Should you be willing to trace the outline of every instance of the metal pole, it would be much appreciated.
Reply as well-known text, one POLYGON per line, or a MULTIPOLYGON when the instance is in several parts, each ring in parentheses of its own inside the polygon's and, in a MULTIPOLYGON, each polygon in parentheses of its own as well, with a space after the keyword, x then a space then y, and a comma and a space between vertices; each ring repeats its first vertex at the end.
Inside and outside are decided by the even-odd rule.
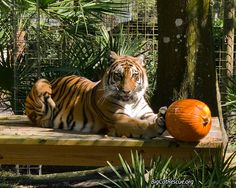
POLYGON ((37 49, 37 77, 38 79, 41 78, 41 56, 40 41, 40 11, 39 4, 39 0, 36 0, 36 4, 37 18, 37 26, 36 30, 37 34, 37 45, 36 43, 37 49))
POLYGON ((17 113, 18 107, 17 109, 18 92, 18 82, 17 65, 16 53, 17 51, 17 43, 16 45, 17 39, 17 23, 16 2, 17 1, 13 0, 12 11, 12 15, 13 33, 13 46, 12 53, 13 71, 13 89, 13 109, 14 113, 17 113))

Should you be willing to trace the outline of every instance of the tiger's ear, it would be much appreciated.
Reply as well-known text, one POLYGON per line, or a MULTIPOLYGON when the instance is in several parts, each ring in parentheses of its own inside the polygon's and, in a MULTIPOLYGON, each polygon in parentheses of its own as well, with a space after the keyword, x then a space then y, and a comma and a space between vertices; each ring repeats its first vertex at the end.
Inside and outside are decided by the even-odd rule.
POLYGON ((120 57, 113 51, 110 51, 109 59, 109 63, 110 65, 120 57))
POLYGON ((113 51, 111 51, 110 54, 110 59, 114 61, 114 60, 118 59, 119 56, 113 51))
POLYGON ((143 54, 136 57, 139 63, 143 66, 145 65, 144 60, 144 55, 143 54))

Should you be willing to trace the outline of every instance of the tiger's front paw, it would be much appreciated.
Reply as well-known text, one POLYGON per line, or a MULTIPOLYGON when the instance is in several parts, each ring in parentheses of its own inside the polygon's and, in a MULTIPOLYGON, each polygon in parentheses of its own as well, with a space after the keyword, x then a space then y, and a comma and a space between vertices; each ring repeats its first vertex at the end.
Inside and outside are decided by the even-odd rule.
POLYGON ((165 106, 163 107, 161 107, 158 112, 156 122, 159 134, 161 135, 166 129, 165 119, 165 115, 167 110, 167 107, 165 106))

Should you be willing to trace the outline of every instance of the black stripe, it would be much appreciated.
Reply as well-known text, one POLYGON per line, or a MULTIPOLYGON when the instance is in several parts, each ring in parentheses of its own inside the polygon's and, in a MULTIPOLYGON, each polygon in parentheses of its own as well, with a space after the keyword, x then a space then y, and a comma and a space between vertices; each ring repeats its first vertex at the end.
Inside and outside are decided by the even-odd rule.
POLYGON ((75 126, 75 122, 73 122, 73 123, 70 127, 70 128, 68 129, 73 130, 75 126))
POLYGON ((44 99, 45 109, 45 113, 43 114, 47 114, 47 113, 49 109, 48 104, 48 100, 46 100, 50 97, 45 97, 44 95, 44 99))
POLYGON ((54 95, 52 96, 57 96, 55 95, 59 96, 63 95, 65 90, 67 88, 67 84, 72 80, 74 79, 74 76, 69 76, 71 77, 64 77, 57 79, 60 81, 56 84, 58 85, 54 85, 53 83, 52 87, 53 85, 53 93, 54 95), (63 94, 61 94, 62 92, 63 94), (63 80, 64 79, 66 80, 63 80))
POLYGON ((83 125, 81 129, 82 130, 85 128, 87 123, 88 123, 88 119, 86 113, 85 106, 83 105, 82 113, 83 117, 83 125))
MULTIPOLYGON (((61 102, 62 103, 58 104, 58 108, 61 109, 64 104, 64 101, 68 94, 71 90, 72 87, 70 87, 67 91, 66 88, 67 90, 67 87, 69 83, 71 80, 67 79, 67 80, 63 82, 63 88, 59 91, 58 98, 55 102, 60 100, 61 102), (65 93, 65 89, 66 91, 65 93)), ((57 95, 57 93, 54 94, 57 95)))
POLYGON ((147 104, 146 104, 141 108, 140 112, 141 111, 149 105, 147 104))
POLYGON ((58 128, 59 129, 64 129, 64 124, 61 120, 58 128))
MULTIPOLYGON (((95 112, 96 112, 99 117, 103 118, 105 122, 109 123, 113 123, 113 120, 112 122, 108 116, 107 116, 100 110, 96 104, 95 99, 95 97, 91 98, 90 97, 92 107, 93 107, 95 112)), ((95 95, 98 85, 97 85, 93 88, 91 96, 95 96, 95 95)))
MULTIPOLYGON (((123 112, 116 112, 116 114, 124 115, 130 117, 129 115, 123 112)), ((113 111, 113 113, 114 113, 114 112, 113 111)))
POLYGON ((64 82, 63 80, 62 87, 61 89, 60 87, 60 96, 61 94, 62 92, 63 94, 61 95, 64 95, 64 92, 67 88, 68 85, 70 81, 74 80, 74 78, 72 77, 67 78, 64 82))
MULTIPOLYGON (((31 101, 34 101, 33 97, 32 99, 33 96, 32 91, 28 96, 31 101)), ((38 97, 38 96, 37 95, 37 97, 38 97)))
POLYGON ((142 97, 140 97, 140 98, 135 104, 133 107, 134 108, 136 108, 138 104, 139 104, 142 99, 142 97))
POLYGON ((110 101, 108 102, 115 106, 118 106, 118 108, 125 108, 123 106, 113 101, 106 99, 106 100, 110 101))
POLYGON ((65 99, 69 97, 70 98, 72 94, 73 96, 73 92, 69 92, 73 89, 72 88, 71 86, 62 96, 60 99, 62 102, 62 106, 66 106, 66 108, 71 101, 72 100, 74 99, 69 100, 67 101, 69 102, 65 103, 65 99))
MULTIPOLYGON (((67 117, 67 125, 70 126, 70 125, 73 120, 73 113, 74 107, 71 107, 70 112, 69 110, 69 115, 67 117)), ((70 127, 69 128, 70 130, 70 127)))

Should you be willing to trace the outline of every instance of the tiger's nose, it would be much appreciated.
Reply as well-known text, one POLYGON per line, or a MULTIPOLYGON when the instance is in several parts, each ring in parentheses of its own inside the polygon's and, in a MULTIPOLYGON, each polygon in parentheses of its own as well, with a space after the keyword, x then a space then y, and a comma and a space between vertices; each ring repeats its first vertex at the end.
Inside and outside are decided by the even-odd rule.
POLYGON ((123 89, 122 88, 122 92, 127 95, 128 94, 132 93, 131 92, 131 90, 123 89))

